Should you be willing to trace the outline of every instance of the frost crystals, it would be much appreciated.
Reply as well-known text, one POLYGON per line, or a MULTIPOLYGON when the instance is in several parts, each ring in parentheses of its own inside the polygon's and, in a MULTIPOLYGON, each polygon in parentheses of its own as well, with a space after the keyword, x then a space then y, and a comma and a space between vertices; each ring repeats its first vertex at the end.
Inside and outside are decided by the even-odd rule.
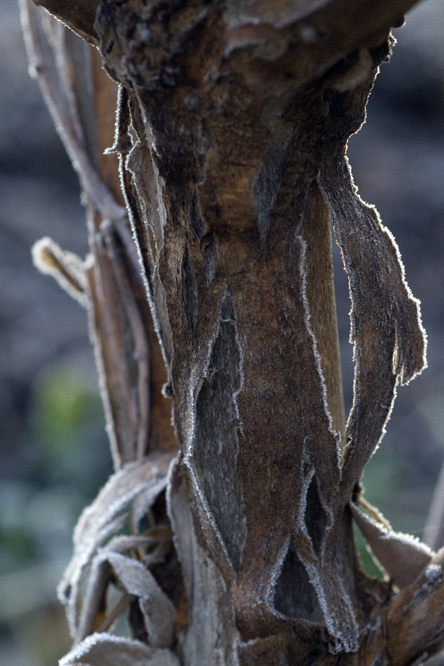
MULTIPOLYGON (((171 532, 168 525, 155 525, 152 511, 150 515, 150 530, 141 533, 141 523, 167 485, 167 475, 171 456, 154 454, 142 463, 131 463, 112 476, 93 504, 84 511, 74 532, 74 555, 59 588, 59 596, 66 607, 72 633, 76 643, 81 643, 63 660, 64 664, 77 663, 84 657, 89 665, 99 664, 109 666, 114 664, 139 663, 131 660, 140 654, 140 663, 166 664, 175 664, 175 661, 154 652, 152 648, 166 648, 171 644, 176 610, 149 568, 162 562, 171 549, 171 532), (138 617, 137 626, 151 647, 106 636, 98 636, 95 641, 86 638, 95 631, 107 632, 126 607, 138 617), (120 598, 113 606, 110 602, 111 582, 120 593, 120 598), (131 526, 132 535, 117 535, 127 523, 131 526)), ((134 632, 135 622, 132 618, 130 625, 134 632)))

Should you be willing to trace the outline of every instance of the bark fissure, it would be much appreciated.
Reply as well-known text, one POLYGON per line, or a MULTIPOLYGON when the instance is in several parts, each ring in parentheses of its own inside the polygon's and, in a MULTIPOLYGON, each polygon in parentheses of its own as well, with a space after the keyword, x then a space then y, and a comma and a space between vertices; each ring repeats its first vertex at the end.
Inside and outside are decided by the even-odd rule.
POLYGON ((215 341, 206 375, 197 400, 196 409, 196 422, 191 463, 195 466, 197 474, 202 481, 204 493, 210 506, 214 507, 215 520, 234 568, 239 569, 245 534, 244 505, 237 466, 238 449, 243 436, 242 427, 236 400, 242 384, 242 374, 241 359, 235 326, 236 322, 231 294, 228 287, 222 304, 218 335, 215 341))

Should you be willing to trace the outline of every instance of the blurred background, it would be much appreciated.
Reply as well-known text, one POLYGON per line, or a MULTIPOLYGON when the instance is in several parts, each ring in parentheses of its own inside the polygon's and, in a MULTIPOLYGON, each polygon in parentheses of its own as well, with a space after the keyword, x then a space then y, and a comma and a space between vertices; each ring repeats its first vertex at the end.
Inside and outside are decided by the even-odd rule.
POLYGON ((111 472, 111 464, 92 351, 88 339, 86 311, 64 293, 52 279, 38 273, 32 264, 30 248, 38 238, 48 235, 63 247, 84 256, 87 251, 86 227, 77 178, 64 151, 42 99, 37 83, 29 78, 16 1, 0 0, 0 388, 0 663, 10 666, 53 666, 68 648, 69 638, 62 608, 56 598, 56 587, 71 555, 71 534, 80 512, 95 496, 111 472))
MULTIPOLYGON (((34 241, 48 234, 63 248, 84 255, 87 251, 85 222, 77 180, 45 108, 36 82, 29 79, 16 2, 0 0, 0 347, 0 662, 12 666, 52 666, 69 646, 69 637, 55 587, 71 555, 71 533, 80 512, 93 498, 112 470, 92 353, 88 339, 86 313, 49 278, 39 274, 32 265, 30 249, 34 241)), ((349 154, 362 199, 377 206, 383 221, 396 236, 405 264, 407 278, 414 295, 422 301, 423 322, 429 336, 428 369, 408 387, 399 388, 397 402, 383 443, 365 470, 366 498, 380 508, 396 530, 408 531, 423 539, 428 508, 444 456, 444 92, 444 0, 428 0, 409 13, 405 27, 394 31, 398 41, 391 63, 383 66, 369 103, 367 125, 350 141, 349 154)), ((352 365, 349 332, 347 283, 336 253, 338 307, 346 400, 348 408, 352 399, 352 365)))

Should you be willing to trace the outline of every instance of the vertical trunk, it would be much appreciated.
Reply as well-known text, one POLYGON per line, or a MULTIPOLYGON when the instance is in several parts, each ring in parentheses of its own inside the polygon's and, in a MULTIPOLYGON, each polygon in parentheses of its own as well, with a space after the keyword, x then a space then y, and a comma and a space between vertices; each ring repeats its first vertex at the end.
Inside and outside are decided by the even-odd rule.
MULTIPOLYGON (((127 570, 142 576, 137 555, 123 565, 114 552, 106 556, 108 578, 94 574, 89 599, 100 596, 97 613, 103 612, 110 568, 128 594, 141 598, 138 612, 131 601, 130 626, 149 646, 119 642, 119 648, 152 664, 213 665, 406 664, 441 645, 442 637, 428 631, 422 619, 415 643, 401 640, 415 618, 436 608, 443 594, 441 563, 430 551, 384 528, 380 516, 369 516, 359 508, 359 479, 363 467, 380 440, 393 403, 397 381, 410 381, 423 368, 425 345, 418 304, 407 287, 395 242, 374 211, 357 198, 345 156, 346 141, 364 121, 365 106, 377 69, 390 52, 390 29, 414 2, 252 2, 156 2, 105 0, 99 3, 73 3, 68 13, 60 2, 42 3, 100 48, 105 69, 120 85, 115 151, 119 154, 124 196, 143 277, 144 295, 126 220, 116 202, 106 207, 88 187, 93 262, 86 269, 92 316, 117 466, 136 459, 151 469, 145 500, 151 508, 151 539, 169 522, 175 538, 161 564, 150 564, 165 625, 170 626, 172 603, 177 613, 171 633, 153 628, 144 604, 150 582, 137 587, 127 570), (352 300, 352 335, 356 360, 354 405, 345 425, 334 298, 330 220, 343 254, 352 300), (353 546, 352 515, 392 579, 378 582, 361 573, 353 546), (178 442, 179 452, 166 479, 165 466, 178 442), (392 581, 404 589, 391 603, 392 581), (171 398, 176 441, 168 424, 171 398), (89 18, 93 5, 98 7, 94 26, 89 18), (165 480, 155 494, 157 474, 165 480)), ((105 665, 109 652, 95 653, 95 644, 85 641, 68 656, 66 664, 99 657, 105 665)), ((97 616, 89 610, 80 624, 73 610, 72 623, 78 642, 97 629, 97 616)), ((93 57, 93 85, 100 110, 106 105, 99 94, 108 94, 93 57)), ((71 590, 83 577, 70 571, 64 580, 68 606, 75 607, 71 590)), ((125 467, 115 483, 129 492, 132 468, 125 467)), ((117 184, 99 162, 98 172, 114 192, 117 184)), ((99 498, 93 509, 97 521, 105 500, 99 498)), ((87 519, 77 531, 79 554, 87 519)), ((103 567, 100 552, 91 567, 103 567)), ((110 648, 101 636, 100 649, 110 648)))

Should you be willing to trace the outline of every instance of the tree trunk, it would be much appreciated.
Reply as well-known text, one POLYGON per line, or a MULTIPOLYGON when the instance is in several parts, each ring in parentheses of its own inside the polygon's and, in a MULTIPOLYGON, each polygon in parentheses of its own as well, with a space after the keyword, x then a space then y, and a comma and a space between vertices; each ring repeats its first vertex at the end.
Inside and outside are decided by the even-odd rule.
POLYGON ((61 587, 76 645, 62 663, 274 666, 411 664, 437 651, 444 642, 444 595, 440 555, 395 532, 360 495, 360 473, 380 441, 393 404, 397 382, 408 383, 425 366, 425 341, 418 304, 407 287, 397 246, 375 211, 357 196, 345 154, 347 140, 364 122, 366 102, 379 66, 391 54, 390 28, 399 24, 414 1, 325 0, 233 2, 114 0, 40 3, 99 48, 106 72, 120 85, 114 151, 119 158, 126 217, 114 173, 101 155, 110 140, 112 82, 101 73, 97 53, 47 18, 41 21, 29 0, 21 0, 35 65, 86 194, 92 256, 82 264, 46 240, 34 251, 41 268, 56 275, 88 306, 117 472, 76 528, 74 557, 61 587), (354 404, 345 424, 334 296, 330 221, 342 252, 352 297, 351 330, 355 362, 354 404), (387 575, 383 581, 370 578, 359 568, 351 520, 355 520, 387 575), (127 610, 133 639, 117 639, 104 632, 123 608, 127 610), (111 609, 105 593, 113 583, 124 592, 119 604, 111 609), (123 526, 127 509, 131 512, 131 535, 108 538, 123 526))

